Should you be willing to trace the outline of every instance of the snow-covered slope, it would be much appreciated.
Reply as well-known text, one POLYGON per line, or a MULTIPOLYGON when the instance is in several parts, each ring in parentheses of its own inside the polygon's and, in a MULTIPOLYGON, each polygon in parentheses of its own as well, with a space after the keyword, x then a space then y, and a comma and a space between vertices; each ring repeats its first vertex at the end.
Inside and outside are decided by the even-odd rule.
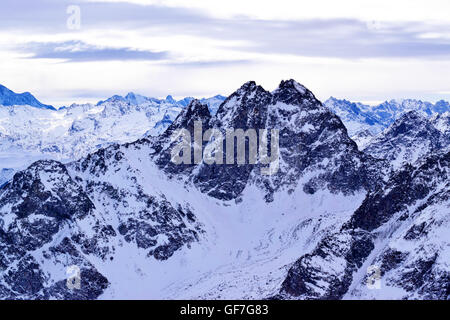
POLYGON ((1 187, 13 177, 14 170, 10 168, 4 168, 0 170, 0 187, 1 187))

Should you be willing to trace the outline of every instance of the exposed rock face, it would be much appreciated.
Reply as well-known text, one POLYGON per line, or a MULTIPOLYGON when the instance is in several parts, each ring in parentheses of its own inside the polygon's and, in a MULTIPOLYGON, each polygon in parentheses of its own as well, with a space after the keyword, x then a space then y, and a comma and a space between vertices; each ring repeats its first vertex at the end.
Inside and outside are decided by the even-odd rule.
POLYGON ((348 290, 353 278, 353 273, 359 269, 368 255, 373 249, 374 245, 370 235, 364 232, 360 232, 354 233, 348 230, 343 229, 338 233, 323 239, 313 252, 302 257, 291 267, 285 280, 282 285, 281 293, 283 298, 291 296, 298 298, 309 299, 341 299, 348 290))
POLYGON ((72 179, 67 171, 66 167, 60 163, 55 161, 38 161, 24 171, 17 173, 14 180, 4 190, 0 202, 0 206, 9 203, 18 203, 11 208, 11 214, 15 214, 20 219, 26 218, 32 215, 40 215, 60 221, 67 219, 78 219, 83 218, 93 210, 94 206, 87 196, 77 184, 72 179))
MULTIPOLYGON (((86 242, 79 241, 81 248, 77 249, 74 242, 84 233, 76 226, 76 221, 88 221, 93 219, 94 211, 94 205, 89 198, 70 176, 65 166, 60 163, 52 161, 41 161, 35 163, 26 170, 16 174, 12 182, 0 191, 1 218, 0 223, 0 293, 3 299, 40 299, 59 298, 92 299, 97 297, 107 286, 108 282, 82 254, 86 242), (90 283, 75 293, 71 293, 65 286, 66 282, 64 276, 59 280, 52 278, 39 261, 46 261, 45 264, 61 264, 62 260, 68 266, 76 263, 85 277, 83 281, 90 283), (71 228, 72 238, 64 237, 59 244, 55 239, 58 235, 62 235, 71 228)), ((95 239, 86 239, 92 246, 92 250, 101 250, 96 244, 95 239)))
MULTIPOLYGON (((154 142, 152 145, 154 149, 155 161, 162 170, 171 175, 185 172, 189 173, 194 167, 194 153, 191 152, 190 163, 184 164, 176 164, 171 160, 172 156, 172 150, 177 143, 179 143, 179 139, 172 140, 174 134, 176 134, 177 130, 187 130, 192 138, 192 143, 194 143, 194 127, 196 122, 201 123, 201 127, 204 131, 208 129, 211 116, 207 105, 201 103, 197 100, 193 100, 177 117, 174 121, 164 133, 153 140, 154 142)), ((201 147, 203 147, 203 142, 201 142, 201 147)))
MULTIPOLYGON (((267 127, 265 126, 269 108, 272 101, 272 96, 260 86, 251 81, 246 83, 238 90, 229 97, 225 101, 219 108, 215 117, 211 119, 210 123, 208 127, 219 129, 225 137, 225 129, 242 129, 246 131, 251 128, 256 130, 267 127)), ((200 166, 198 172, 193 178, 194 184, 203 192, 211 196, 221 200, 232 200, 237 198, 242 192, 246 186, 251 173, 254 169, 255 165, 248 164, 240 165, 207 165, 205 164, 200 166)), ((226 143, 223 147, 225 157, 227 152, 234 152, 234 162, 237 163, 237 152, 236 145, 234 150, 227 150, 226 143)))
MULTIPOLYGON (((107 149, 103 149, 81 161, 70 165, 70 170, 96 204, 97 210, 105 215, 113 215, 118 225, 116 230, 126 241, 134 244, 139 248, 146 249, 148 256, 153 256, 158 260, 167 260, 173 253, 184 245, 199 240, 198 233, 202 231, 189 207, 168 201, 165 194, 158 192, 148 194, 144 185, 146 177, 140 174, 139 166, 132 162, 137 160, 126 157, 126 153, 139 153, 138 161, 142 163, 142 156, 145 161, 149 161, 150 153, 155 150, 149 146, 149 141, 145 139, 136 143, 123 146, 114 146, 107 149)), ((106 220, 112 217, 105 217, 106 220)))
MULTIPOLYGON (((13 173, 24 169, 34 162, 43 159, 51 159, 66 162, 77 160, 101 148, 105 148, 113 144, 121 144, 133 142, 144 137, 157 136, 165 131, 184 108, 194 99, 189 97, 179 101, 172 99, 159 99, 141 96, 130 92, 124 97, 117 95, 96 104, 75 104, 57 109, 49 106, 42 105, 29 94, 16 94, 0 86, 0 187, 12 178, 13 173)), ((204 98, 200 100, 214 112, 226 98, 218 95, 211 98, 204 98)))

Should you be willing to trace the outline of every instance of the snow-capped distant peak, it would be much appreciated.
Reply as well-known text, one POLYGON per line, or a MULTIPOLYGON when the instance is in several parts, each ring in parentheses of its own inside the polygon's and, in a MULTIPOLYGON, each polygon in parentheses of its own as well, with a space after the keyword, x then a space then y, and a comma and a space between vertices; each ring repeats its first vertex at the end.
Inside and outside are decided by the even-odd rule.
POLYGON ((125 99, 129 102, 134 105, 139 105, 147 102, 148 100, 148 98, 144 96, 136 94, 132 92, 129 92, 125 97, 125 99))
POLYGON ((165 100, 167 101, 165 102, 172 103, 176 103, 176 100, 170 95, 168 95, 165 100))
POLYGON ((34 97, 31 93, 27 92, 18 94, 9 89, 2 85, 0 85, 0 106, 22 106, 26 105, 38 108, 44 109, 57 110, 52 106, 43 104, 34 97))

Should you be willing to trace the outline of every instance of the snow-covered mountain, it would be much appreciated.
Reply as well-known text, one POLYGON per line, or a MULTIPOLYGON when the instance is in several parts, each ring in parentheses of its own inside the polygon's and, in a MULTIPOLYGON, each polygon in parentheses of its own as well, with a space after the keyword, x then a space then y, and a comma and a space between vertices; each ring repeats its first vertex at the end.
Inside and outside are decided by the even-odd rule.
MULTIPOLYGON (((114 144, 66 164, 52 160, 39 161, 14 176, 13 180, 0 189, 0 299, 92 299, 123 298, 296 299, 387 298, 448 299, 450 290, 449 247, 449 175, 450 155, 445 148, 424 148, 423 156, 391 169, 384 149, 374 155, 358 149, 340 118, 315 98, 313 93, 294 80, 282 81, 276 91, 270 92, 253 82, 247 82, 226 99, 214 115, 202 101, 192 100, 161 135, 148 136, 130 143, 114 144), (187 129, 192 135, 195 121, 201 122, 205 131, 209 128, 222 132, 231 128, 279 129, 279 170, 273 175, 263 175, 264 164, 224 165, 205 163, 176 165, 170 160, 174 143, 170 136, 178 129, 187 129), (377 266, 382 276, 380 290, 369 290, 365 284, 370 266, 377 266), (80 289, 69 289, 66 285, 68 268, 80 270, 80 289)), ((393 141, 411 148, 407 134, 417 139, 429 134, 444 135, 428 122, 412 112, 398 120, 391 131, 393 141), (413 121, 419 132, 413 131, 413 121)), ((116 99, 102 110, 110 117, 127 112, 130 104, 116 99)), ((206 150, 215 143, 212 139, 203 142, 206 150)))
MULTIPOLYGON (((149 97, 147 97, 131 92, 124 96, 115 95, 106 100, 97 102, 97 106, 110 102, 121 102, 136 106, 147 105, 151 105, 155 106, 167 104, 171 105, 175 105, 185 107, 196 98, 192 97, 187 97, 177 101, 170 94, 164 99, 160 99, 149 97)), ((219 105, 227 98, 221 95, 217 95, 209 98, 204 98, 200 99, 200 103, 207 104, 212 114, 215 114, 219 106, 219 105)))
POLYGON ((450 288, 450 238, 448 232, 450 225, 449 213, 450 203, 450 186, 449 182, 450 152, 432 154, 413 165, 408 165, 392 175, 386 185, 379 187, 367 195, 362 204, 355 212, 349 221, 335 229, 334 233, 323 238, 312 251, 304 255, 293 264, 282 286, 280 298, 317 299, 433 299, 449 300, 450 288), (379 285, 375 286, 371 279, 374 269, 379 275, 379 285))
POLYGON ((446 112, 450 112, 450 104, 444 100, 439 101, 434 104, 413 99, 395 100, 386 101, 378 105, 371 106, 360 103, 356 103, 343 99, 337 99, 332 97, 323 103, 341 118, 348 130, 351 137, 360 147, 364 147, 372 138, 390 126, 404 114, 411 111, 415 111, 425 117, 429 118, 437 114, 441 114, 446 112))
POLYGON ((16 93, 2 85, 0 85, 0 106, 21 106, 25 105, 43 109, 56 110, 53 106, 43 104, 36 99, 31 93, 27 92, 19 94, 16 93))

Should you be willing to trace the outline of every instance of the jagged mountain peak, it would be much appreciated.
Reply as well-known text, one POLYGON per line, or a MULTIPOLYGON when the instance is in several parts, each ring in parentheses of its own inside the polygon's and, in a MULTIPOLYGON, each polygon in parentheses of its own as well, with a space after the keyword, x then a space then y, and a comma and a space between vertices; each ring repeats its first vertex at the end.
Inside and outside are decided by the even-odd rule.
POLYGON ((190 102, 188 106, 181 111, 170 126, 159 136, 152 141, 153 149, 156 150, 155 155, 155 162, 161 169, 164 168, 165 172, 171 174, 177 174, 185 171, 189 172, 194 167, 190 164, 182 165, 176 165, 171 161, 172 155, 171 156, 172 149, 177 142, 173 140, 173 135, 179 130, 188 130, 191 136, 194 134, 195 122, 199 121, 202 125, 202 130, 206 130, 209 126, 212 117, 211 116, 208 106, 202 103, 199 100, 195 99, 190 102))
POLYGON ((352 102, 344 98, 342 99, 332 96, 330 96, 327 100, 338 102, 336 101, 350 102, 350 103, 352 102))
MULTIPOLYGON (((255 81, 249 81, 245 83, 241 86, 241 87, 232 94, 231 94, 227 100, 232 100, 230 99, 236 98, 239 100, 243 100, 245 101, 255 99, 259 99, 260 96, 262 96, 270 94, 269 92, 264 89, 261 85, 257 85, 255 81)), ((219 114, 220 110, 218 110, 219 114)))
POLYGON ((171 96, 173 95, 167 95, 166 99, 165 100, 169 103, 176 103, 176 100, 171 96))
POLYGON ((253 92, 257 91, 262 92, 266 92, 262 86, 255 83, 257 82, 254 81, 248 81, 245 83, 238 89, 232 94, 231 94, 229 98, 236 95, 241 96, 250 94, 253 92))
POLYGON ((413 110, 403 113, 394 123, 394 124, 398 124, 404 122, 416 122, 425 123, 427 122, 427 118, 417 110, 413 110))
POLYGON ((312 108, 317 108, 322 106, 320 102, 315 97, 311 91, 293 79, 281 81, 277 89, 272 92, 266 90, 254 81, 249 81, 245 83, 222 103, 218 110, 213 124, 218 127, 255 128, 259 128, 265 123, 268 109, 270 105, 275 105, 280 102, 289 105, 294 105, 312 108))
POLYGON ((124 97, 128 99, 131 98, 136 98, 136 94, 134 92, 130 92, 124 97))
POLYGON ((125 96, 125 100, 129 102, 134 105, 139 105, 149 101, 150 99, 144 96, 137 94, 133 93, 135 92, 130 92, 125 96))
POLYGON ((290 90, 292 89, 302 94, 307 93, 305 92, 309 91, 306 87, 301 84, 293 79, 288 79, 290 80, 281 80, 277 90, 274 91, 281 90, 290 90))
POLYGON ((303 106, 307 105, 316 107, 321 104, 315 97, 313 93, 304 86, 298 82, 292 79, 288 80, 282 80, 278 88, 272 93, 274 98, 274 102, 282 102, 288 104, 302 105, 303 106))
POLYGON ((329 186, 335 192, 353 193, 362 190, 372 183, 372 179, 361 165, 364 160, 356 145, 348 136, 345 127, 340 120, 319 102, 310 91, 293 80, 283 81, 272 94, 252 81, 246 83, 234 93, 221 105, 217 114, 211 119, 210 127, 223 129, 227 128, 250 129, 274 129, 279 131, 280 163, 284 164, 269 181, 259 176, 254 166, 248 165, 238 166, 201 166, 193 180, 197 187, 203 192, 223 200, 232 200, 239 196, 249 184, 258 184, 265 194, 265 199, 272 202, 274 193, 283 188, 295 189, 301 176, 320 167, 325 173, 300 183, 305 193, 312 194, 329 186), (350 157, 356 157, 361 160, 352 163, 350 157), (351 177, 352 183, 341 183, 351 177), (344 180, 340 176, 344 171, 347 175, 344 180), (328 182, 335 181, 334 187, 328 182), (322 146, 317 149, 315 144, 322 146))
POLYGON ((99 101, 97 104, 97 106, 109 104, 126 104, 134 106, 138 106, 139 105, 147 102, 152 101, 156 102, 156 100, 153 100, 144 96, 137 94, 133 92, 130 92, 126 94, 128 95, 123 96, 119 95, 114 95, 109 98, 105 100, 99 101))
POLYGON ((241 86, 238 90, 239 91, 247 91, 252 90, 252 89, 257 87, 257 85, 255 81, 251 80, 252 81, 248 81, 241 86))
POLYGON ((203 103, 199 100, 197 99, 193 99, 185 109, 181 112, 179 117, 180 119, 193 120, 193 119, 198 120, 205 118, 210 118, 211 116, 207 105, 203 103))
POLYGON ((248 81, 233 93, 220 105, 216 114, 212 122, 211 126, 216 127, 243 128, 257 128, 261 126, 262 117, 267 113, 267 104, 271 101, 272 97, 271 93, 267 91, 261 86, 257 85, 255 81, 248 81))
POLYGON ((97 104, 97 106, 104 105, 109 103, 112 104, 123 103, 130 104, 130 102, 125 98, 119 95, 114 95, 109 98, 105 100, 99 101, 97 104))
POLYGON ((192 121, 193 120, 201 121, 206 122, 211 118, 211 115, 207 104, 202 103, 199 99, 193 99, 189 104, 182 112, 182 116, 180 117, 183 117, 192 121))
POLYGON ((358 102, 353 102, 344 98, 345 99, 342 99, 331 96, 331 97, 327 99, 324 103, 324 105, 328 106, 333 112, 339 108, 344 110, 350 113, 354 113, 357 115, 362 114, 364 109, 371 107, 358 102))
POLYGON ((167 130, 163 135, 165 137, 173 133, 177 129, 184 129, 193 130, 195 120, 196 121, 201 121, 203 125, 207 127, 211 118, 211 114, 207 105, 202 103, 199 100, 195 99, 190 102, 188 106, 182 110, 172 123, 167 130))
MULTIPOLYGON (((125 106, 127 105, 135 107, 147 107, 147 106, 159 108, 160 107, 168 107, 172 106, 182 108, 186 107, 191 101, 195 99, 194 97, 186 97, 180 100, 175 100, 172 95, 167 95, 167 97, 162 99, 151 97, 144 96, 134 92, 130 92, 124 96, 118 95, 114 95, 107 99, 99 101, 96 106, 110 105, 119 106, 125 106)), ((210 108, 211 112, 215 113, 218 107, 226 98, 226 97, 220 95, 216 95, 213 97, 200 99, 201 102, 207 104, 210 108)))

